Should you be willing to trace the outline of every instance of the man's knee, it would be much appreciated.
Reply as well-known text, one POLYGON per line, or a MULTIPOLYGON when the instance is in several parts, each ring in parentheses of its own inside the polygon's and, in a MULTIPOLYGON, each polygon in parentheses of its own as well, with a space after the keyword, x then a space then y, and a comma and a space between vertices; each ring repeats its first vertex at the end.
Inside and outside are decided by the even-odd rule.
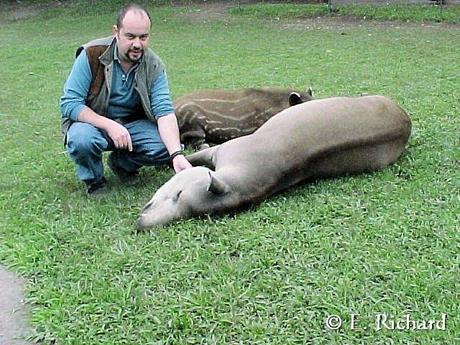
POLYGON ((91 125, 86 123, 77 123, 79 122, 73 124, 69 129, 67 136, 67 148, 70 155, 84 155, 99 154, 106 149, 108 144, 107 141, 103 135, 98 129, 91 125))

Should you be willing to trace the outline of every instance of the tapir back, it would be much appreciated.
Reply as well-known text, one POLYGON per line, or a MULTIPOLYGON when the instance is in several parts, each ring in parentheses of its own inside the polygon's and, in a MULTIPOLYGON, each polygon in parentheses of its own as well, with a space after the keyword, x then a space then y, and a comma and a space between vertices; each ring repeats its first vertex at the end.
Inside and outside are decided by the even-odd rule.
POLYGON ((366 96, 357 98, 339 97, 311 101, 288 108, 270 119, 252 135, 235 139, 222 145, 217 159, 216 171, 230 165, 244 166, 246 175, 256 176, 253 180, 265 180, 265 184, 256 188, 274 191, 283 189, 310 177, 327 177, 378 170, 394 162, 402 153, 410 135, 411 127, 410 119, 402 109, 384 96, 366 96), (273 185, 267 184, 266 176, 270 176, 269 181, 274 181, 273 185), (256 158, 259 164, 249 163, 256 158), (255 168, 248 171, 248 167, 255 168))

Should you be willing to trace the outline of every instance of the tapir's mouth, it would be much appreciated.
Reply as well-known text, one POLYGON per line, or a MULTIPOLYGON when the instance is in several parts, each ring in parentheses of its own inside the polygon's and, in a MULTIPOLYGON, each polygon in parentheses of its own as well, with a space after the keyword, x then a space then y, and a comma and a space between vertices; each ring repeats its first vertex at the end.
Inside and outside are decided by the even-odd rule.
POLYGON ((139 232, 141 232, 149 229, 162 227, 172 222, 177 217, 168 217, 164 214, 162 214, 162 217, 157 217, 152 214, 147 208, 142 211, 139 217, 136 222, 135 229, 139 232))
POLYGON ((142 232, 146 230, 152 226, 148 226, 144 221, 144 219, 142 216, 138 218, 136 222, 135 229, 138 232, 142 232))
POLYGON ((137 220, 136 223, 135 228, 137 232, 141 232, 154 228, 160 227, 164 225, 166 223, 154 222, 149 222, 145 216, 141 215, 137 220))

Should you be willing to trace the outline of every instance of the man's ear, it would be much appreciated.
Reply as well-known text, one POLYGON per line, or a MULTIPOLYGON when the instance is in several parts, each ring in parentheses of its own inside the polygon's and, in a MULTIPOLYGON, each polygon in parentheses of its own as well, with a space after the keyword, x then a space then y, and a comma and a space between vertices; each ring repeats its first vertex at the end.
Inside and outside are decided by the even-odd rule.
POLYGON ((118 33, 118 29, 117 25, 113 25, 112 28, 112 33, 115 37, 118 33))
POLYGON ((213 174, 209 172, 210 181, 208 186, 207 189, 208 191, 214 193, 212 194, 220 195, 224 194, 230 191, 230 187, 223 181, 218 178, 213 174))

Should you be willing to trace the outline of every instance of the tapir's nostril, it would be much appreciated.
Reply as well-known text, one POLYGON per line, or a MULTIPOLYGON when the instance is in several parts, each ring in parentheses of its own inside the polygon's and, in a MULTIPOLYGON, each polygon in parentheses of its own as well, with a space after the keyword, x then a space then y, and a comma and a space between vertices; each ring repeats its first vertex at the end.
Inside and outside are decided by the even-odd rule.
POLYGON ((141 232, 145 231, 146 228, 142 219, 142 217, 141 217, 139 218, 138 219, 136 223, 135 228, 135 229, 137 232, 141 232))

